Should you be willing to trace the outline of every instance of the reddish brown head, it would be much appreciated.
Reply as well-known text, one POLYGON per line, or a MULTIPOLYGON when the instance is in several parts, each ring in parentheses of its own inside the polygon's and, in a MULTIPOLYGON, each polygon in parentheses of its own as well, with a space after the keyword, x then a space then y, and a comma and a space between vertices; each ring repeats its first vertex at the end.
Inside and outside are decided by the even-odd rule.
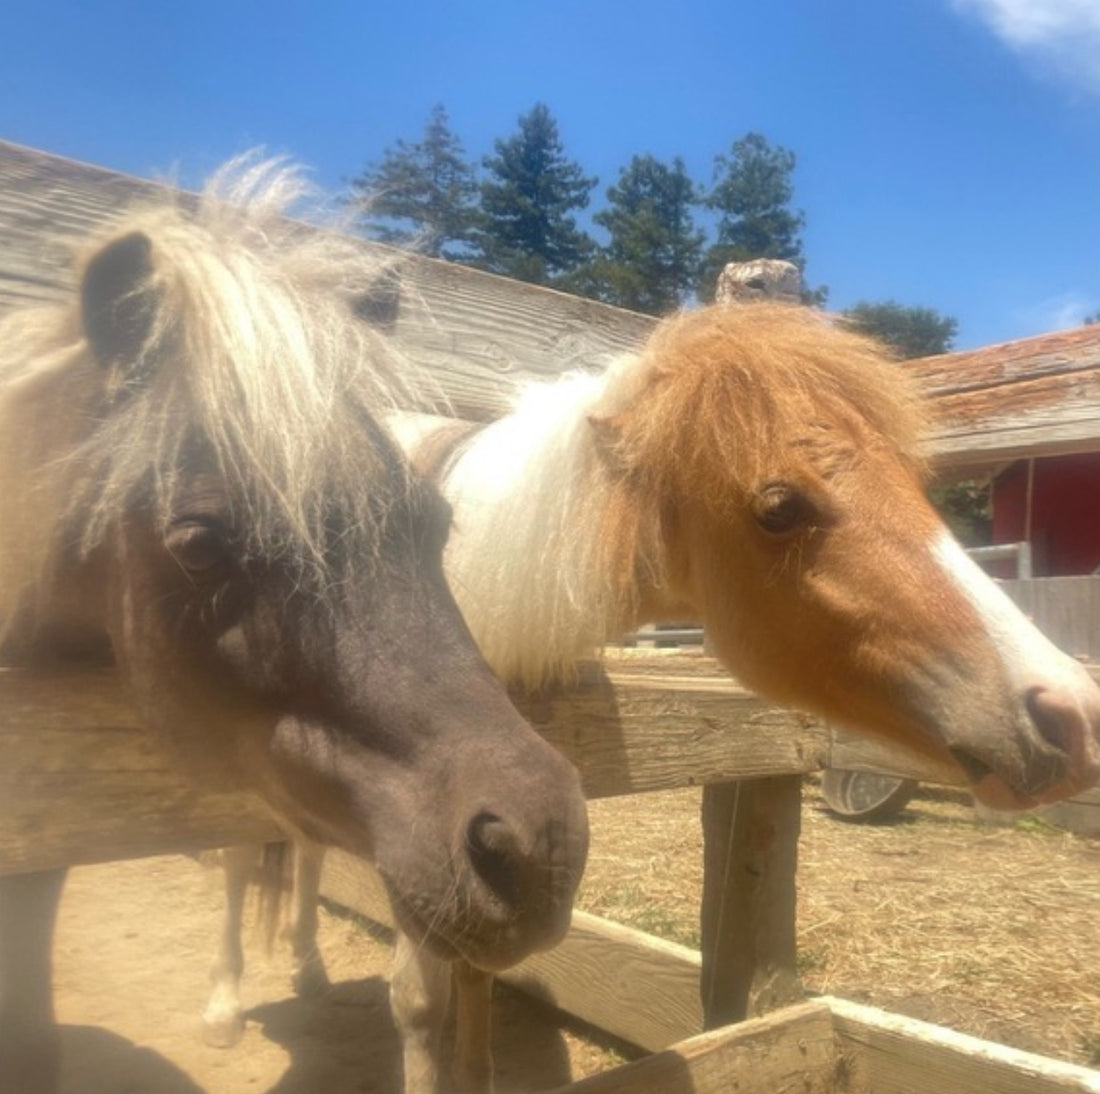
POLYGON ((633 392, 596 423, 609 465, 620 484, 610 532, 624 558, 648 550, 646 536, 664 550, 663 571, 647 593, 657 611, 693 610, 703 620, 718 655, 748 684, 778 701, 799 705, 963 767, 980 798, 994 805, 1022 806, 1071 794, 1100 777, 1100 692, 1081 667, 1048 644, 956 545, 924 495, 924 469, 916 447, 925 420, 900 370, 876 345, 801 308, 763 304, 708 309, 669 320, 653 336, 633 392), (647 513, 632 523, 622 514, 647 513))

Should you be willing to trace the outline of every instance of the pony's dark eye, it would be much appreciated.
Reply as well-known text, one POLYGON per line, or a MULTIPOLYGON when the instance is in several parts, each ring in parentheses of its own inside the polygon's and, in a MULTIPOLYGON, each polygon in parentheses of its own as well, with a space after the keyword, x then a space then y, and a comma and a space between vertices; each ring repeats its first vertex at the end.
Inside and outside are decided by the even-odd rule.
POLYGON ((783 535, 814 523, 817 516, 816 507, 807 495, 787 483, 775 483, 764 487, 753 500, 753 513, 760 527, 772 535, 783 535))
POLYGON ((165 547, 179 565, 189 573, 197 575, 206 573, 227 562, 229 551, 223 530, 211 524, 199 522, 182 522, 169 529, 164 541, 165 547))

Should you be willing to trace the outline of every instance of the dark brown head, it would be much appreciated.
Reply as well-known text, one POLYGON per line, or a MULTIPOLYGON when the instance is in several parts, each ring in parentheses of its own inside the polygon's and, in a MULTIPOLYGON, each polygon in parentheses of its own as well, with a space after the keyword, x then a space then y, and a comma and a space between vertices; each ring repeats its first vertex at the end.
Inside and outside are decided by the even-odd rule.
MULTIPOLYGON (((79 323, 84 341, 64 373, 81 391, 80 433, 58 435, 51 468, 65 467, 65 517, 50 581, 96 589, 96 608, 142 712, 206 778, 257 789, 293 829, 374 860, 387 882, 402 926, 440 951, 491 968, 507 965, 563 935, 586 854, 585 806, 575 770, 522 720, 480 657, 448 592, 440 563, 451 516, 435 489, 411 472, 371 414, 387 391, 388 349, 378 334, 356 321, 331 283, 353 280, 346 247, 334 272, 320 244, 273 219, 262 233, 219 234, 174 212, 158 212, 95 249, 83 267, 79 323)), ((56 395, 60 387, 47 377, 41 390, 56 395)))

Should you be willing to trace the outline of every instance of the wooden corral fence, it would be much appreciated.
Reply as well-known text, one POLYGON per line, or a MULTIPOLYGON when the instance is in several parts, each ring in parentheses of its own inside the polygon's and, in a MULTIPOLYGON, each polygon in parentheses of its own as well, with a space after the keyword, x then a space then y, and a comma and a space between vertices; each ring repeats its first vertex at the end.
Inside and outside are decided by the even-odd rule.
MULTIPOLYGON (((795 864, 802 776, 827 766, 884 770, 942 783, 956 782, 955 773, 837 733, 812 717, 771 708, 740 688, 706 658, 653 657, 586 666, 577 688, 523 701, 524 713, 577 764, 591 798, 702 784, 705 854, 702 955, 580 913, 565 944, 515 969, 509 978, 562 1008, 647 1049, 662 1050, 696 1032, 801 999, 795 963, 795 864)), ((142 730, 113 672, 45 675, 0 669, 0 874, 278 838, 278 829, 260 801, 248 795, 206 790, 188 783, 152 736, 142 730)), ((410 261, 412 290, 402 299, 393 332, 412 356, 433 366, 457 414, 481 419, 503 410, 514 382, 591 364, 636 345, 653 326, 645 317, 434 260, 410 261)), ((939 466, 955 476, 1023 456, 1100 448, 1100 327, 908 364, 944 412, 930 449, 939 466)), ((70 293, 63 246, 119 207, 152 191, 155 185, 0 141, 0 309, 70 293)), ((720 1087, 741 1090, 833 1090, 813 1077, 825 1059, 805 1057, 826 1034, 893 1044, 887 1031, 872 1035, 843 1009, 815 1005, 652 1058, 662 1079, 599 1080, 592 1090, 715 1090, 738 1052, 756 1060, 784 1022, 797 1025, 792 1059, 811 1085, 763 1084, 720 1087)), ((348 906, 385 921, 385 904, 368 868, 347 856, 332 854, 323 892, 348 906)), ((1012 1091, 1100 1090, 1082 1069, 1070 1069, 1072 1084, 1004 1086, 1012 1091)), ((830 1045, 831 1075, 853 1054, 830 1045)), ((881 1090, 927 1090, 923 1082, 881 1090)), ((974 1084, 950 1090, 1002 1089, 974 1084)))

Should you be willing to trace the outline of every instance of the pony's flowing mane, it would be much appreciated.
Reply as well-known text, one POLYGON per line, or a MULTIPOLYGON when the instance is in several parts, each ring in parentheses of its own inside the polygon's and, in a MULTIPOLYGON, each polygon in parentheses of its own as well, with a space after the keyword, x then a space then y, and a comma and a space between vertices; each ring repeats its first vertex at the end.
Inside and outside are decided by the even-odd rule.
POLYGON ((519 395, 512 413, 484 428, 459 447, 443 474, 442 490, 454 508, 454 526, 446 557, 447 580, 478 645, 493 670, 507 682, 534 688, 561 675, 577 656, 607 641, 608 618, 618 614, 612 606, 614 580, 602 563, 600 533, 613 484, 600 470, 587 416, 601 398, 603 378, 578 371, 550 384, 532 384, 519 395))
POLYGON ((741 505, 766 473, 790 461, 792 448, 829 448, 825 459, 859 458, 859 453, 884 444, 921 474, 917 445, 925 426, 922 405, 906 377, 881 346, 805 308, 763 303, 707 308, 662 321, 640 354, 614 360, 602 375, 573 373, 555 382, 530 385, 521 392, 510 415, 490 425, 459 448, 444 473, 443 491, 455 508, 455 529, 447 559, 448 579, 481 649, 498 675, 532 689, 568 673, 570 664, 640 623, 648 593, 664 587, 667 550, 662 538, 662 513, 688 499, 720 513, 741 505))
POLYGON ((364 432, 374 414, 428 395, 410 390, 412 371, 380 333, 354 316, 354 303, 372 293, 394 262, 346 236, 286 218, 311 192, 298 169, 247 155, 220 170, 197 200, 166 192, 164 200, 128 211, 86 243, 74 261, 77 277, 103 247, 131 233, 142 232, 151 244, 149 288, 158 303, 148 336, 131 369, 113 374, 94 360, 83 334, 78 300, 17 312, 0 325, 0 549, 0 618, 49 571, 44 560, 75 551, 89 553, 140 493, 163 517, 169 512, 180 468, 201 438, 202 454, 224 475, 255 550, 266 554, 299 551, 306 566, 324 570, 326 519, 339 510, 343 525, 367 538, 359 564, 369 564, 371 535, 389 506, 380 472, 388 442, 364 432))

